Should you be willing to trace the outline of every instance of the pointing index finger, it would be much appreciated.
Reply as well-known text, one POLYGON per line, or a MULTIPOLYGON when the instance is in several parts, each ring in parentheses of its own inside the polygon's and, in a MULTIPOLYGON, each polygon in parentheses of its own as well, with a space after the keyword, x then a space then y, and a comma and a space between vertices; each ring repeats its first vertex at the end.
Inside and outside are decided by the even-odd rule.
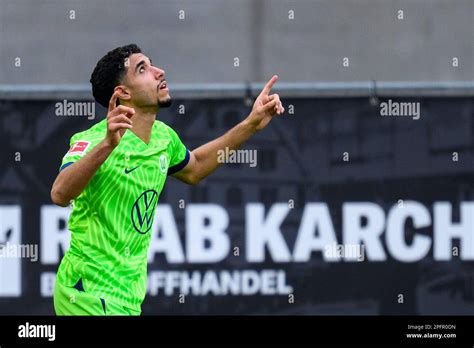
POLYGON ((271 79, 267 82, 263 89, 261 93, 263 95, 268 95, 271 89, 278 79, 278 75, 273 75, 271 79))
POLYGON ((109 104, 108 111, 111 112, 114 108, 115 110, 117 100, 118 98, 118 93, 115 91, 112 96, 109 102, 109 104))

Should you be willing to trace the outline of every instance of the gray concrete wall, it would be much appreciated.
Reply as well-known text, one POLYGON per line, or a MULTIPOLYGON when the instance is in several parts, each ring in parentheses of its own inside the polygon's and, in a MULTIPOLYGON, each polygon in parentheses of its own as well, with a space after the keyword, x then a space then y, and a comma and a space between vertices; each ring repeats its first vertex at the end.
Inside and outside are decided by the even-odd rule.
POLYGON ((66 84, 87 83, 97 60, 111 48, 135 41, 153 60, 155 64, 164 68, 171 83, 193 83, 262 81, 277 72, 285 82, 342 81, 377 80, 384 81, 461 81, 474 80, 474 0, 334 0, 330 1, 246 0, 139 0, 135 1, 115 0, 0 0, 0 84, 66 84), (453 56, 459 58, 459 67, 452 67, 453 56), (343 67, 343 57, 349 57, 349 67, 343 67), (21 68, 14 65, 16 56, 21 58, 21 68), (178 19, 180 9, 185 11, 185 20, 178 19), (397 19, 398 10, 403 10, 404 20, 397 19), (234 67, 234 57, 239 57, 239 67, 234 67), (70 10, 75 11, 75 19, 70 19, 70 10), (294 11, 294 19, 289 19, 290 11, 294 11))

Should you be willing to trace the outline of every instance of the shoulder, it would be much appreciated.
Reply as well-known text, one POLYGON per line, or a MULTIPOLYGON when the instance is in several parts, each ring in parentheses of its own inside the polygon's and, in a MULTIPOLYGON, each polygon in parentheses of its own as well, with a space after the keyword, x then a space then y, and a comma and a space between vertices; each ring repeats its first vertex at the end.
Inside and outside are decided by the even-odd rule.
POLYGON ((163 122, 158 120, 155 120, 154 126, 155 132, 159 133, 161 139, 162 138, 168 138, 169 140, 173 140, 178 136, 174 129, 170 127, 170 126, 163 122))
POLYGON ((71 138, 71 142, 80 141, 86 141, 95 142, 104 138, 107 125, 106 119, 103 120, 98 122, 94 124, 94 125, 87 129, 74 134, 71 138))

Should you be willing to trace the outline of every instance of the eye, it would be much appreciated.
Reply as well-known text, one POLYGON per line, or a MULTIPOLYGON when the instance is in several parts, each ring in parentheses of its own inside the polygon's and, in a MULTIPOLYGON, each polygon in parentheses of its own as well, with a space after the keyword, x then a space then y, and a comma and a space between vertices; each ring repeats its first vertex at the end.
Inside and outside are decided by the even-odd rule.
POLYGON ((144 67, 140 67, 139 72, 140 73, 141 73, 146 69, 144 67))

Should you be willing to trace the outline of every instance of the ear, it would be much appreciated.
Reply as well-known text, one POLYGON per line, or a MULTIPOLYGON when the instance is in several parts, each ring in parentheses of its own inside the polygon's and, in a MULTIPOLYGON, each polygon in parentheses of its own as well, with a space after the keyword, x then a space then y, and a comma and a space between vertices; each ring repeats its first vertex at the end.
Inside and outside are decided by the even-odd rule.
POLYGON ((131 98, 131 96, 127 88, 123 85, 119 85, 114 88, 114 91, 118 92, 118 99, 121 100, 130 100, 131 98))

